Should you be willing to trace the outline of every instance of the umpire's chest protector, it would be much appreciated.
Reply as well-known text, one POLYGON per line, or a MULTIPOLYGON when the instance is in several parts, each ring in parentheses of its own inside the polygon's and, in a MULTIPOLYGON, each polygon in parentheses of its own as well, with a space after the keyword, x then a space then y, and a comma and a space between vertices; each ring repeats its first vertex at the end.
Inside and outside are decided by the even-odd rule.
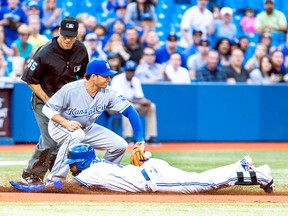
POLYGON ((76 80, 80 78, 84 77, 86 66, 88 63, 88 55, 85 47, 83 43, 77 40, 76 41, 71 50, 65 50, 61 49, 57 42, 57 36, 51 42, 40 48, 33 58, 37 65, 33 71, 30 69, 28 81, 24 80, 29 84, 29 79, 33 81, 30 83, 39 83, 42 87, 46 94, 50 97, 64 85, 68 83, 76 80))

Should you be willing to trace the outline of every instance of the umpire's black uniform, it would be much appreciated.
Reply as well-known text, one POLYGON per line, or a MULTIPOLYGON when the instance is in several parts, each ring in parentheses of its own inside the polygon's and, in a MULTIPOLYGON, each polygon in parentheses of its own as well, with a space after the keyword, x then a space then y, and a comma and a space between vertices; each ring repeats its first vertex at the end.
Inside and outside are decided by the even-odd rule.
MULTIPOLYGON (((82 42, 76 40, 71 50, 65 50, 60 47, 57 41, 58 37, 54 37, 50 42, 39 48, 29 63, 23 74, 22 79, 24 81, 28 84, 39 84, 45 93, 50 97, 65 84, 84 77, 89 59, 86 48, 82 42)), ((43 179, 48 169, 49 160, 52 152, 55 148, 57 144, 50 136, 48 132, 48 123, 49 119, 42 113, 44 102, 33 93, 32 100, 32 106, 41 134, 39 141, 31 158, 26 169, 24 169, 22 176, 24 179, 29 176, 35 177, 35 179, 39 178, 43 179)))

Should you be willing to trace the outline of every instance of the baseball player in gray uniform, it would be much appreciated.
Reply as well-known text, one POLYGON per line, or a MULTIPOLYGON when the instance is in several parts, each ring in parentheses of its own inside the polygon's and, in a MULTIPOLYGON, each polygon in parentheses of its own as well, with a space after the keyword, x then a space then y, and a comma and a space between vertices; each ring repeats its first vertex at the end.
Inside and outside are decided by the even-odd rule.
POLYGON ((110 76, 114 75, 116 72, 111 70, 107 62, 103 60, 97 59, 87 64, 86 72, 86 79, 79 80, 65 85, 50 98, 43 108, 43 112, 50 120, 48 126, 48 130, 50 135, 60 146, 55 163, 45 182, 50 182, 65 179, 69 170, 69 166, 63 163, 67 156, 68 148, 79 143, 85 143, 89 144, 95 149, 107 151, 104 157, 106 160, 118 164, 121 160, 128 146, 126 141, 115 133, 95 123, 96 119, 106 110, 111 110, 120 112, 129 119, 134 131, 136 142, 144 142, 143 130, 142 125, 137 112, 125 98, 108 85, 109 81, 111 80, 110 76))
POLYGON ((94 150, 90 145, 84 144, 79 144, 70 148, 68 154, 68 158, 63 162, 70 165, 70 170, 74 177, 67 182, 57 182, 53 184, 36 186, 34 185, 20 185, 14 182, 10 182, 12 186, 23 191, 33 191, 42 190, 49 187, 53 187, 62 188, 62 183, 69 186, 77 184, 89 188, 96 188, 119 192, 157 192, 194 193, 215 190, 224 187, 238 185, 259 185, 265 192, 269 193, 273 191, 274 184, 272 179, 270 167, 265 165, 255 168, 251 158, 247 156, 233 164, 209 170, 201 173, 187 172, 169 165, 166 161, 158 159, 150 158, 140 167, 131 165, 123 166, 109 162, 96 156, 94 150))

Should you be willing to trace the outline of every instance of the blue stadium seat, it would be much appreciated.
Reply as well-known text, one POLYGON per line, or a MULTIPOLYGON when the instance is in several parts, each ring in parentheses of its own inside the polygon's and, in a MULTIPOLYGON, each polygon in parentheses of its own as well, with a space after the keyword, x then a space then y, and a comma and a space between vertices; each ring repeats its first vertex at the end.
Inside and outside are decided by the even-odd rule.
POLYGON ((175 4, 191 4, 192 0, 174 0, 175 4))
POLYGON ((250 42, 253 42, 258 43, 260 37, 260 33, 246 33, 245 35, 248 37, 250 42))
POLYGON ((256 48, 255 44, 252 46, 249 45, 245 53, 245 57, 248 59, 252 57, 254 53, 255 48, 256 48))
POLYGON ((216 0, 216 5, 217 5, 221 7, 230 7, 236 11, 240 10, 244 10, 247 6, 247 1, 249 0, 216 0))
POLYGON ((263 0, 250 0, 246 1, 247 6, 246 4, 246 6, 253 9, 255 13, 255 15, 260 12, 264 10, 263 4, 263 0))
POLYGON ((281 10, 282 5, 282 1, 286 1, 284 0, 274 0, 274 3, 275 9, 281 10))
POLYGON ((234 16, 233 14, 232 20, 233 18, 233 22, 236 26, 237 30, 237 34, 241 33, 242 31, 242 29, 240 25, 240 22, 243 16, 239 14, 235 14, 234 16))
POLYGON ((273 32, 272 34, 271 32, 272 42, 272 46, 278 46, 285 43, 286 39, 285 41, 286 37, 286 34, 282 32, 273 32))

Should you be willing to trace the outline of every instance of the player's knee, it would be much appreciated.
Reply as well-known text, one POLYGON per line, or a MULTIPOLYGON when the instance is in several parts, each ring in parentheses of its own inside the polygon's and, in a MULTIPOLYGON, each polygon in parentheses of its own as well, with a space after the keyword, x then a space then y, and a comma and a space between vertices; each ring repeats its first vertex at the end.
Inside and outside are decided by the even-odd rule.
POLYGON ((78 129, 72 132, 71 133, 70 139, 72 140, 76 139, 80 142, 82 142, 83 139, 84 141, 85 135, 85 134, 83 130, 82 129, 78 129))
POLYGON ((125 152, 128 147, 128 143, 121 137, 118 138, 120 138, 118 142, 119 143, 118 148, 118 150, 122 152, 125 152))

